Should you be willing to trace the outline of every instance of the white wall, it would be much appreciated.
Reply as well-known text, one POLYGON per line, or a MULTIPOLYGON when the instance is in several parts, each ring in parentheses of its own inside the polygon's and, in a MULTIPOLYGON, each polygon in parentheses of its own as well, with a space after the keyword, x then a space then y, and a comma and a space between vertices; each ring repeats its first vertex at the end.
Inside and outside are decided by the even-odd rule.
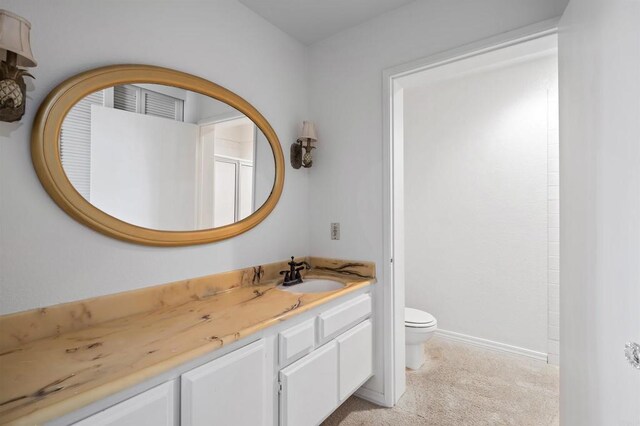
MULTIPOLYGON (((557 56, 551 55, 543 58, 507 63, 490 70, 471 71, 462 76, 434 82, 426 82, 418 87, 404 89, 404 169, 406 305, 430 312, 437 318, 439 329, 510 345, 536 352, 547 357, 547 147, 549 120, 548 96, 550 91, 557 95, 557 56)), ((557 134, 557 116, 554 121, 557 134)))
POLYGON ((625 0, 572 0, 561 22, 559 42, 560 96, 561 260, 561 369, 560 382, 561 424, 590 426, 609 425, 638 425, 640 420, 640 372, 629 365, 623 356, 624 342, 640 340, 640 155, 640 2, 625 0))
POLYGON ((196 150, 198 142, 199 129, 197 125, 169 119, 125 111, 99 105, 91 105, 91 132, 90 201, 95 207, 123 221, 143 227, 155 229, 192 231, 196 225, 196 150))
MULTIPOLYGON (((382 310, 382 288, 386 285, 381 278, 383 260, 382 203, 382 71, 389 67, 444 51, 516 28, 558 16, 563 12, 566 1, 548 0, 489 0, 480 2, 473 0, 438 0, 415 2, 313 45, 310 52, 310 116, 317 124, 319 138, 310 175, 310 211, 311 251, 313 255, 373 260, 377 263, 379 283, 376 287, 376 309, 382 310), (341 222, 341 241, 330 241, 329 226, 330 222, 341 222)), ((367 386, 371 391, 382 391, 383 375, 379 373, 367 386)), ((377 326, 376 354, 382 353, 381 326, 377 326)), ((382 366, 379 356, 376 360, 376 371, 381 372, 382 366)))
POLYGON ((222 102, 194 92, 187 91, 185 105, 184 118, 186 122, 197 123, 202 120, 203 121, 219 118, 228 118, 231 116, 242 116, 244 115, 234 108, 222 102))
POLYGON ((229 241, 198 246, 175 248, 157 248, 126 243, 99 234, 70 218, 47 196, 32 167, 29 147, 31 126, 37 108, 48 92, 66 78, 91 68, 118 63, 144 63, 170 67, 206 78, 235 92, 253 104, 271 122, 287 153, 290 142, 296 140, 298 123, 307 118, 307 53, 304 47, 234 0, 154 2, 124 1, 93 2, 65 0, 50 2, 34 0, 3 0, 2 7, 27 18, 32 24, 31 41, 39 66, 32 71, 37 79, 29 82, 27 112, 19 124, 0 123, 0 314, 121 291, 283 259, 291 255, 303 255, 309 252, 307 229, 307 174, 287 167, 284 193, 273 213, 257 228, 229 241))

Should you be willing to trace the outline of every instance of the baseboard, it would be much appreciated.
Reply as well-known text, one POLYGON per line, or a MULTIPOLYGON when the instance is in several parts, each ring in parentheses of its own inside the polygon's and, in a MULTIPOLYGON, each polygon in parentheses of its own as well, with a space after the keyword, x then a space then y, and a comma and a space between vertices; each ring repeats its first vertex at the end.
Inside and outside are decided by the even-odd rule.
POLYGON ((438 329, 435 334, 443 338, 464 343, 492 350, 514 354, 523 356, 546 362, 549 360, 546 353, 534 351, 528 349, 510 345, 472 336, 450 331, 438 329))
POLYGON ((385 407, 391 407, 387 403, 385 399, 384 394, 379 392, 368 389, 364 387, 360 387, 354 394, 356 396, 360 398, 380 406, 385 407))

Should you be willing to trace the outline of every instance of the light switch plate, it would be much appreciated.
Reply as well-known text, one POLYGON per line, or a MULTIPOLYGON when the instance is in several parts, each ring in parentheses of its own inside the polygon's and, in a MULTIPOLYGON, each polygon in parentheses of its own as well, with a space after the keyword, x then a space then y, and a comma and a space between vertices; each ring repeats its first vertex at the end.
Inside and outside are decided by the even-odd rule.
POLYGON ((330 232, 332 241, 333 240, 340 240, 340 223, 331 223, 331 227, 330 232))

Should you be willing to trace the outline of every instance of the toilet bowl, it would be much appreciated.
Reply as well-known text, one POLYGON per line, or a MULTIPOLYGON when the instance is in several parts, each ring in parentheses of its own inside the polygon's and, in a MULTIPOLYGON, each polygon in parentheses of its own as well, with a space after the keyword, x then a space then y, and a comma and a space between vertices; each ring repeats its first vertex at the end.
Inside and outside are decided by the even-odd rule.
POLYGON ((431 314, 417 309, 409 308, 405 308, 405 330, 406 352, 406 367, 412 369, 418 369, 425 363, 424 347, 424 343, 428 341, 432 336, 437 328, 437 321, 431 314))

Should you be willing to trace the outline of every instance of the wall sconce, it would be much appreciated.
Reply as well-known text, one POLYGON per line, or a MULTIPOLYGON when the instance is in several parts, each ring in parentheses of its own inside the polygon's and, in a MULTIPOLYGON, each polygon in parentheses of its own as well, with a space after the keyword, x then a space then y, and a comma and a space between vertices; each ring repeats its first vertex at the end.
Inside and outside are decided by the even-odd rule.
POLYGON ((0 9, 0 57, 4 56, 4 60, 0 61, 0 121, 11 122, 17 121, 24 115, 26 100, 26 86, 24 80, 24 76, 35 78, 25 70, 17 66, 33 67, 37 65, 32 53, 30 43, 30 23, 21 17, 5 10, 0 9))
POLYGON ((292 167, 295 169, 299 169, 301 167, 308 168, 312 167, 313 162, 312 159, 312 149, 316 148, 311 144, 317 141, 317 136, 314 123, 310 121, 303 121, 302 130, 299 137, 296 142, 291 145, 291 150, 290 154, 292 167))

